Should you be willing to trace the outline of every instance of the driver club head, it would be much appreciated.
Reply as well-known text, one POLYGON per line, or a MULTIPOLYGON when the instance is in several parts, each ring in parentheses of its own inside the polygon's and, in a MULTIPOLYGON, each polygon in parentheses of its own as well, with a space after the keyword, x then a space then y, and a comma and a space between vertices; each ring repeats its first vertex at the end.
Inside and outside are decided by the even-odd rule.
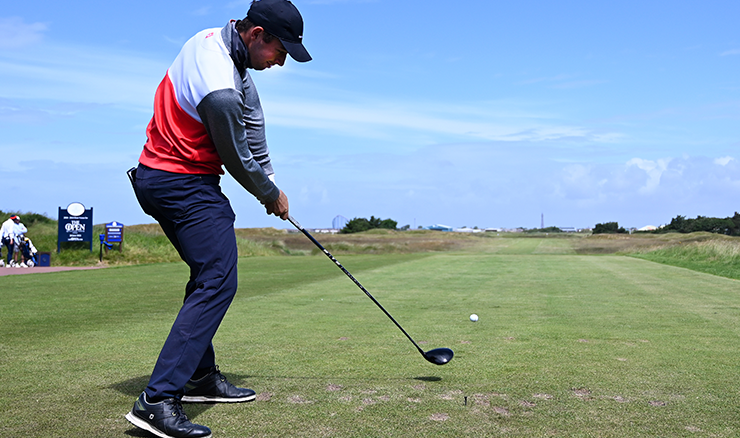
POLYGON ((434 364, 439 365, 443 365, 449 362, 453 357, 454 353, 451 349, 447 348, 438 348, 436 349, 430 350, 424 353, 424 358, 428 361, 434 364))

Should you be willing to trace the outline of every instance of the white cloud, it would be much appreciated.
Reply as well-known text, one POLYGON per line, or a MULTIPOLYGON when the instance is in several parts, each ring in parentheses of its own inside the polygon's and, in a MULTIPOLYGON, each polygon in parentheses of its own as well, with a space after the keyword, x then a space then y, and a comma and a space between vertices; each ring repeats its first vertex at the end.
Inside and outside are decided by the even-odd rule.
POLYGON ((721 166, 725 166, 730 163, 730 162, 735 160, 733 157, 728 156, 724 157, 718 158, 714 160, 714 163, 721 166))
POLYGON ((555 193, 559 196, 565 197, 571 200, 592 200, 597 197, 601 186, 608 180, 597 181, 598 175, 594 170, 593 166, 589 164, 572 164, 564 167, 561 174, 561 180, 555 187, 555 193))
POLYGON ((423 138, 424 143, 477 139, 487 141, 547 141, 577 138, 600 143, 618 141, 623 135, 616 133, 596 133, 583 127, 559 123, 539 114, 528 114, 515 109, 511 114, 499 116, 494 113, 506 113, 505 107, 494 109, 477 105, 451 107, 445 103, 423 102, 414 103, 387 101, 379 102, 357 99, 348 101, 304 100, 273 98, 262 102, 271 125, 327 130, 353 136, 381 139, 399 139, 397 136, 423 138))
POLYGON ((147 59, 140 55, 131 53, 111 51, 90 47, 52 44, 45 44, 33 52, 25 51, 8 51, 0 52, 0 95, 9 99, 35 99, 70 102, 80 102, 136 106, 150 111, 153 94, 169 63, 158 60, 147 59))
POLYGON ((21 17, 10 17, 6 18, 0 18, 0 35, 3 35, 0 39, 0 48, 7 49, 16 49, 30 46, 42 41, 44 36, 44 33, 48 28, 46 24, 38 22, 36 23, 26 23, 21 17))
POLYGON ((723 52, 719 55, 721 56, 736 55, 740 55, 740 49, 734 49, 723 52))
POLYGON ((624 134, 620 133, 593 133, 592 136, 593 141, 600 143, 618 143, 628 137, 624 134))
POLYGON ((640 188, 638 192, 642 194, 648 194, 654 192, 659 185, 662 174, 666 171, 671 159, 660 159, 656 161, 640 159, 641 158, 633 158, 627 162, 627 167, 634 166, 642 170, 647 174, 648 178, 644 186, 640 188))

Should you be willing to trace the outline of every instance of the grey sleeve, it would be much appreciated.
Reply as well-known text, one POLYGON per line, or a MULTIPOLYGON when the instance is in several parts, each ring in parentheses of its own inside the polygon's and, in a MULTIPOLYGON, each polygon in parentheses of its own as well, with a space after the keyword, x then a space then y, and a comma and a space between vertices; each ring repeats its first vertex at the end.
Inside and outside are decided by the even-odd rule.
MULTIPOLYGON (((244 122, 247 133, 247 139, 250 150, 255 159, 261 166, 267 175, 272 175, 274 172, 271 163, 266 138, 264 116, 259 97, 255 86, 248 72, 246 72, 242 80, 241 86, 244 98, 243 102, 245 107, 244 116, 244 122)), ((235 79, 239 78, 238 74, 235 79)))
POLYGON ((212 92, 205 96, 198 106, 197 111, 227 170, 243 187, 263 203, 269 203, 278 199, 280 192, 277 186, 267 176, 273 174, 265 139, 261 108, 257 99, 257 112, 252 108, 247 108, 240 92, 235 89, 223 89, 212 92))

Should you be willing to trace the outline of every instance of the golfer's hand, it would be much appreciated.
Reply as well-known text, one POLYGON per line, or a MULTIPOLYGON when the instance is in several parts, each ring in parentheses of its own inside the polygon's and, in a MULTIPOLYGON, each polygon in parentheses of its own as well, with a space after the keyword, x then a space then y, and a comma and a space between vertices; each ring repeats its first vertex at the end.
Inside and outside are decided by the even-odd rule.
POLYGON ((287 197, 281 189, 279 197, 275 202, 265 204, 267 214, 269 215, 273 214, 279 217, 284 220, 287 220, 289 213, 289 203, 287 197))

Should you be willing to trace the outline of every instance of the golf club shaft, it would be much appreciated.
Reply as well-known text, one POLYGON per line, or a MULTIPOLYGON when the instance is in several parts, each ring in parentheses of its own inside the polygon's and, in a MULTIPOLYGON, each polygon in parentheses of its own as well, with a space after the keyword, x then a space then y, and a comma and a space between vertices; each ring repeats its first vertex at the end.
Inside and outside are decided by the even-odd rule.
POLYGON ((359 281, 355 279, 351 273, 326 249, 307 231, 291 216, 288 217, 289 222, 305 235, 310 240, 333 262, 370 298, 403 333, 412 343, 423 356, 426 357, 425 353, 395 319, 386 310, 362 285, 359 281))

